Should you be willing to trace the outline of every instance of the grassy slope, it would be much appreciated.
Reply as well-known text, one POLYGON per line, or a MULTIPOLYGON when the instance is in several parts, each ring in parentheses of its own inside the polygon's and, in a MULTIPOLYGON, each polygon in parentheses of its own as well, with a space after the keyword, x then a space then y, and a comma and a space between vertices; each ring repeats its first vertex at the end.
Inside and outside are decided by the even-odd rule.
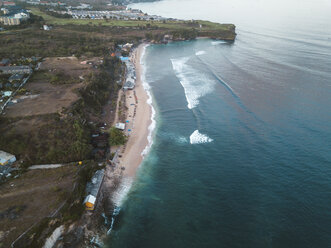
POLYGON ((81 25, 86 25, 92 23, 92 24, 108 26, 132 27, 144 26, 148 24, 152 24, 153 26, 157 26, 160 28, 170 29, 174 30, 181 29, 191 29, 194 27, 198 27, 200 23, 202 26, 202 31, 210 31, 214 30, 221 31, 228 31, 234 28, 234 24, 223 24, 215 23, 207 21, 199 21, 193 26, 191 22, 185 21, 168 21, 165 23, 158 21, 144 21, 134 20, 130 21, 120 20, 103 20, 81 19, 71 19, 57 18, 49 15, 41 11, 37 8, 30 7, 32 13, 39 16, 42 16, 45 21, 49 24, 58 25, 66 25, 70 24, 81 25))

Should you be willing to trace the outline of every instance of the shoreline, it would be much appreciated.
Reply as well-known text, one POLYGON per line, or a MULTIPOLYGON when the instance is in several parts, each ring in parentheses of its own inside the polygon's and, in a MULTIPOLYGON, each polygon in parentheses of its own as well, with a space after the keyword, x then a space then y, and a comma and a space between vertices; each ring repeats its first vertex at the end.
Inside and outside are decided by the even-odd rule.
MULTIPOLYGON (((113 166, 107 166, 106 168, 104 180, 101 187, 101 193, 99 205, 107 206, 102 210, 98 207, 99 211, 96 210, 93 214, 100 215, 105 212, 111 225, 107 227, 107 231, 96 228, 91 229, 90 237, 96 237, 99 241, 107 239, 111 232, 116 218, 121 208, 122 203, 130 189, 140 165, 147 154, 152 144, 152 138, 154 118, 155 111, 151 104, 151 96, 148 90, 148 85, 144 85, 145 83, 143 78, 144 70, 141 64, 141 58, 143 57, 145 49, 148 44, 143 43, 139 45, 131 54, 131 61, 134 65, 136 76, 136 82, 134 90, 119 91, 119 97, 125 97, 125 115, 127 123, 124 132, 128 137, 127 144, 117 147, 117 153, 116 157, 113 161, 113 166)), ((113 126, 119 121, 119 105, 120 99, 118 99, 113 126)), ((97 224, 87 221, 91 224, 96 227, 97 224)))
POLYGON ((142 78, 143 74, 142 65, 140 64, 146 44, 140 44, 135 50, 131 56, 131 60, 135 66, 136 76, 136 84, 134 89, 125 92, 126 104, 127 111, 126 112, 126 127, 125 131, 128 135, 128 139, 127 142, 119 154, 118 165, 125 168, 122 176, 134 178, 139 167, 143 160, 145 154, 145 150, 149 145, 150 142, 148 138, 150 134, 150 130, 149 128, 152 123, 152 107, 149 103, 150 97, 144 87, 142 78))

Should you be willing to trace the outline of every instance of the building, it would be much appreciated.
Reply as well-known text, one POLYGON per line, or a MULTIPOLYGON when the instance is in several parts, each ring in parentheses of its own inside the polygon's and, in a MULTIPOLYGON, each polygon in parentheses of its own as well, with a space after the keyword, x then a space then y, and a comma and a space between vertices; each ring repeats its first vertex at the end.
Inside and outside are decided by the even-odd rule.
POLYGON ((52 30, 51 29, 51 27, 47 25, 43 25, 43 30, 48 31, 52 30))
POLYGON ((24 78, 24 74, 20 74, 16 73, 17 74, 12 74, 14 75, 10 76, 8 80, 10 81, 8 82, 12 82, 11 83, 15 81, 20 81, 24 78))
POLYGON ((15 162, 16 161, 16 157, 13 155, 8 153, 1 150, 0 151, 0 165, 2 166, 9 165, 15 162))
POLYGON ((84 201, 84 204, 86 208, 86 210, 94 210, 96 205, 97 199, 103 180, 105 171, 103 169, 95 172, 94 176, 92 177, 91 182, 87 184, 86 188, 87 196, 84 201))
POLYGON ((5 25, 17 25, 21 24, 21 22, 29 19, 30 18, 30 14, 25 10, 21 9, 17 9, 13 8, 12 10, 8 10, 10 11, 6 14, 2 16, 0 16, 0 22, 4 24, 5 25))
POLYGON ((84 204, 86 208, 86 210, 90 210, 90 211, 94 210, 95 205, 96 201, 96 197, 92 196, 94 195, 89 195, 85 198, 84 203, 84 204))
POLYGON ((4 8, 5 7, 13 6, 17 5, 13 2, 6 1, 4 2, 3 3, 4 8))
POLYGON ((124 90, 130 90, 134 89, 135 85, 135 83, 131 81, 127 80, 129 81, 126 81, 123 87, 124 90))
POLYGON ((8 66, 10 64, 10 60, 8 59, 2 59, 0 62, 0 66, 8 66))
MULTIPOLYGON (((5 91, 1 93, 4 95, 2 96, 6 97, 10 97, 12 95, 12 91, 5 91)), ((10 86, 10 84, 8 85, 9 84, 5 84, 6 87, 10 86)))
POLYGON ((32 72, 32 71, 31 67, 27 66, 4 66, 0 67, 0 74, 31 74, 32 72))
POLYGON ((116 123, 115 125, 115 129, 116 128, 120 130, 125 130, 125 123, 116 123))

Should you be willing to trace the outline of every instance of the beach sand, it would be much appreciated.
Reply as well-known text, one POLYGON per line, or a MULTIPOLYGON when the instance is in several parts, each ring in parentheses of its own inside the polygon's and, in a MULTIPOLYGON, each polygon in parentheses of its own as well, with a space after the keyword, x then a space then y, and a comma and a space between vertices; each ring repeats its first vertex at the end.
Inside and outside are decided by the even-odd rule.
POLYGON ((128 141, 119 154, 121 156, 118 160, 120 166, 125 168, 124 172, 124 176, 134 177, 138 168, 141 163, 143 159, 142 153, 145 148, 148 144, 148 136, 149 132, 148 128, 151 123, 151 106, 147 102, 148 96, 142 84, 141 76, 142 70, 140 63, 140 58, 144 49, 144 45, 140 45, 133 54, 131 58, 135 65, 136 73, 136 85, 134 90, 130 90, 125 92, 127 111, 126 115, 128 123, 126 123, 126 128, 125 132, 129 135, 128 141))

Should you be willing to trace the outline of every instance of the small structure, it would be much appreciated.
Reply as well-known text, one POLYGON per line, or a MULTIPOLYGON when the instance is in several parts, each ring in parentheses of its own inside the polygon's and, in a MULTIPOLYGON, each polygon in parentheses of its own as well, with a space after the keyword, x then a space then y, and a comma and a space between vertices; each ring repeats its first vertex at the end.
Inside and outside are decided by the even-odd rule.
POLYGON ((18 9, 10 11, 8 13, 2 16, 0 16, 0 22, 4 24, 5 25, 17 25, 21 24, 21 22, 26 20, 30 18, 30 14, 25 10, 21 9, 18 9))
POLYGON ((2 59, 0 62, 0 66, 8 66, 10 64, 10 60, 8 59, 2 59))
POLYGON ((28 66, 3 66, 1 67, 0 68, 0 72, 3 74, 14 74, 18 73, 23 74, 28 74, 32 73, 32 69, 28 66))
POLYGON ((126 81, 123 87, 124 90, 130 90, 134 89, 135 85, 135 83, 131 81, 127 80, 129 81, 126 81))
POLYGON ((84 204, 86 208, 86 210, 94 210, 95 207, 97 202, 97 198, 101 187, 104 176, 104 171, 103 169, 95 172, 94 176, 92 178, 91 182, 87 184, 86 188, 87 196, 84 201, 84 204))
POLYGON ((126 44, 122 46, 122 50, 125 51, 129 52, 133 46, 134 45, 130 43, 126 43, 126 44))
POLYGON ((116 128, 120 130, 125 130, 125 123, 116 123, 115 125, 115 129, 116 128))
POLYGON ((15 162, 16 161, 16 157, 13 155, 4 151, 0 150, 0 165, 2 166, 9 165, 15 162))
MULTIPOLYGON (((10 97, 12 95, 12 91, 4 91, 3 94, 4 97, 10 97)), ((7 87, 11 85, 9 84, 8 86, 7 84, 5 86, 7 87)))
POLYGON ((96 196, 95 198, 94 196, 90 194, 90 195, 87 196, 84 201, 84 204, 86 208, 86 210, 90 210, 90 211, 94 210, 96 200, 96 196))
POLYGON ((8 80, 10 81, 8 82, 12 82, 11 83, 15 81, 21 81, 23 79, 24 75, 25 74, 21 74, 15 73, 17 74, 14 74, 11 76, 10 77, 8 80))
POLYGON ((15 6, 16 5, 15 2, 5 1, 4 0, 3 5, 4 7, 15 6))
POLYGON ((43 25, 43 30, 48 31, 52 30, 51 29, 51 27, 47 25, 43 25))
POLYGON ((120 56, 120 60, 123 62, 131 60, 129 59, 131 58, 127 57, 120 56))

